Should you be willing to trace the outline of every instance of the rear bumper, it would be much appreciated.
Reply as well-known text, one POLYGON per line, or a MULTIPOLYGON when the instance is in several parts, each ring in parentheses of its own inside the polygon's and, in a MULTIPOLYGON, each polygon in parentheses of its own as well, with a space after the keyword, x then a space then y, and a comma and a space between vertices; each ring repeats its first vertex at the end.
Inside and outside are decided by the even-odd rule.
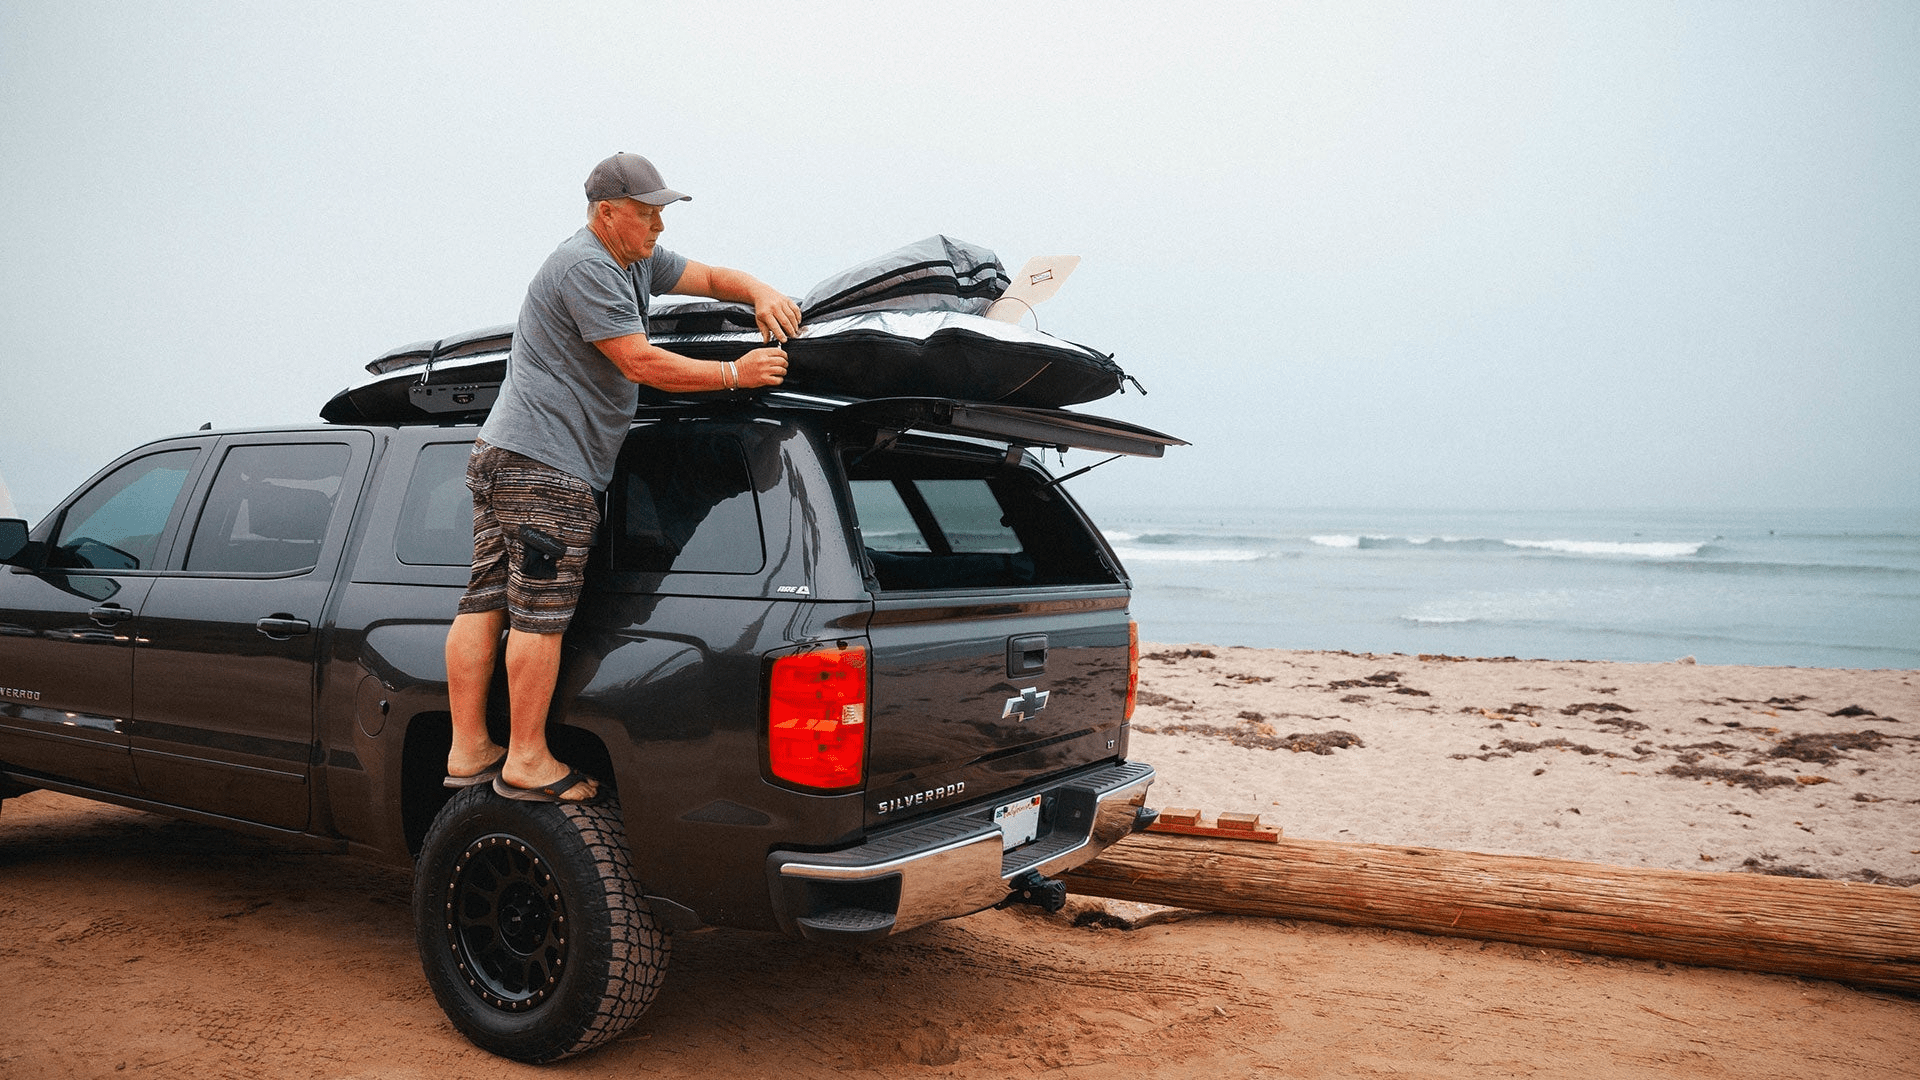
POLYGON ((1015 879, 1036 873, 1049 877, 1085 863, 1134 830, 1155 770, 1143 763, 1125 762, 1094 766, 1044 784, 1006 792, 1002 803, 1041 794, 1047 801, 1040 836, 1025 845, 1005 852, 1000 828, 992 819, 992 804, 941 815, 850 848, 824 853, 776 851, 766 861, 774 911, 783 931, 811 940, 859 942, 994 906, 1009 897, 1015 879))

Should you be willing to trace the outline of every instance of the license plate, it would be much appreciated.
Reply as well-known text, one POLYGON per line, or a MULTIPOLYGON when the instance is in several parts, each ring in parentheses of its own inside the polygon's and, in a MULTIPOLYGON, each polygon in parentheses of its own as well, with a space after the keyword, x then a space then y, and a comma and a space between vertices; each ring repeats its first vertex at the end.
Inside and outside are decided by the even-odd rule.
POLYGON ((993 819, 1003 832, 1003 850, 1009 850, 1036 839, 1040 818, 1041 796, 1037 796, 1000 806, 994 811, 993 819))

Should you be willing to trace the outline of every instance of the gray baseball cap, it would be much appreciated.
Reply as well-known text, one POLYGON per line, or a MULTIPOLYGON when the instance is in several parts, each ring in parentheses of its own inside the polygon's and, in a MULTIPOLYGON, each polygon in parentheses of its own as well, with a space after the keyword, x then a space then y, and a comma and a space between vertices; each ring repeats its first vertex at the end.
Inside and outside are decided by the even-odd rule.
POLYGON ((592 202, 621 198, 631 198, 651 205, 660 206, 692 198, 666 186, 658 170, 645 157, 621 151, 598 164, 592 171, 585 185, 587 199, 592 202))

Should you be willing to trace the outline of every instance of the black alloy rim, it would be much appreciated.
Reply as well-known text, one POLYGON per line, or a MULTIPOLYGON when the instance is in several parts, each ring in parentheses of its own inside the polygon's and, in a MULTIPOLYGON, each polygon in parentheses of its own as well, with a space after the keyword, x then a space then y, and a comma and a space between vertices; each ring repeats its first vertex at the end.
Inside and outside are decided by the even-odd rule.
POLYGON ((532 1009, 554 992, 567 958, 568 928, 564 902, 550 869, 531 847, 513 836, 493 834, 477 839, 460 855, 448 886, 445 921, 447 943, 466 983, 489 1005, 512 1013, 532 1009))

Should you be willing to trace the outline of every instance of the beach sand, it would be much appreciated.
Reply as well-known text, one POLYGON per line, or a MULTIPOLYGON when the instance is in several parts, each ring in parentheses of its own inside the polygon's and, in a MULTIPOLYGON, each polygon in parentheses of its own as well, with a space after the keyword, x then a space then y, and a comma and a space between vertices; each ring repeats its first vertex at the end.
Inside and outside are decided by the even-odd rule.
POLYGON ((1258 813, 1290 837, 1419 846, 1689 870, 1748 870, 1911 885, 1920 882, 1920 672, 1476 659, 1146 645, 1130 755, 1157 766, 1153 804, 1258 813))
MULTIPOLYGON (((487 1056, 460 1038, 439 1014, 414 957, 406 873, 40 791, 5 803, 0 831, 0 1075, 13 1080, 78 1077, 380 1078, 664 1075, 680 1077, 1317 1077, 1911 1077, 1920 1073, 1920 999, 1812 980, 1283 920, 1197 915, 1117 929, 1092 915, 1103 902, 1076 898, 1066 914, 995 910, 845 950, 732 931, 679 935, 664 993, 634 1030, 599 1051, 545 1072, 487 1056)), ((1920 873, 1920 674, 1884 672, 1448 659, 1147 645, 1131 755, 1159 767, 1154 805, 1257 811, 1292 836, 1564 857, 1623 864, 1912 882, 1920 873)))

